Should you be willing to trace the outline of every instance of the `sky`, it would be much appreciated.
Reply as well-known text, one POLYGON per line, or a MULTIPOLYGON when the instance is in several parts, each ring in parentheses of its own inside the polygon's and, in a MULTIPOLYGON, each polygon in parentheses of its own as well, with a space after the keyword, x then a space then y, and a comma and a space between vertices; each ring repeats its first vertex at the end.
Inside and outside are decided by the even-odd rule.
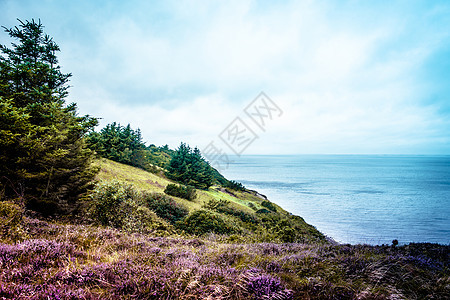
MULTIPOLYGON (((8 28, 18 25, 17 18, 22 20, 41 19, 46 31, 61 48, 58 58, 63 71, 72 74, 67 102, 78 103, 79 113, 99 117, 101 126, 114 122, 140 129, 147 144, 178 146, 182 141, 205 150, 211 145, 222 152, 252 154, 450 154, 450 1, 150 1, 63 1, 0 0, 0 24, 8 28), (258 121, 264 121, 263 126, 258 126, 258 121)), ((10 38, 4 32, 0 34, 0 44, 10 45, 10 38)))

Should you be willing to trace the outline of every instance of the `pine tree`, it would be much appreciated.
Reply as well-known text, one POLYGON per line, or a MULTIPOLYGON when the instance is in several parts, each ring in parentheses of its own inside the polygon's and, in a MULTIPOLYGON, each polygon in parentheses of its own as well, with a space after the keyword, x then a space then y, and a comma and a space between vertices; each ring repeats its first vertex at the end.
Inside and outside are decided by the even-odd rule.
POLYGON ((147 151, 145 144, 143 143, 141 133, 139 129, 133 130, 129 124, 125 127, 124 127, 114 122, 107 125, 99 132, 92 132, 88 135, 87 140, 90 148, 96 151, 100 156, 119 162, 131 165, 145 169, 148 169, 150 163, 146 157, 147 151))
POLYGON ((196 187, 196 188, 205 189, 209 188, 213 183, 212 167, 204 160, 198 148, 191 149, 187 144, 181 143, 179 147, 173 155, 166 172, 167 177, 178 182, 196 187))
POLYGON ((0 187, 4 198, 20 200, 29 207, 45 213, 68 212, 74 209, 79 198, 89 187, 97 171, 92 165, 92 152, 85 146, 84 136, 97 124, 97 120, 88 116, 78 117, 76 104, 65 105, 70 74, 62 74, 55 53, 60 50, 52 38, 44 34, 42 24, 33 20, 24 22, 19 20, 20 25, 10 29, 4 28, 10 37, 18 41, 17 45, 13 42, 11 49, 1 44, 0 49, 3 54, 0 58, 0 145, 1 151, 0 160, 0 187))

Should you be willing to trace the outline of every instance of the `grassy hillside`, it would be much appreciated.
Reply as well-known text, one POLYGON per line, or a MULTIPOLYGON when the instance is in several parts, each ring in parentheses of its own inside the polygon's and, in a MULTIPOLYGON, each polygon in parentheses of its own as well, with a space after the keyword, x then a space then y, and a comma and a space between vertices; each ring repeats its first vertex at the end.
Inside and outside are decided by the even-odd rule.
MULTIPOLYGON (((101 181, 105 180, 107 181, 116 180, 130 183, 138 188, 146 191, 163 193, 166 186, 174 181, 168 179, 164 176, 162 171, 158 174, 148 172, 141 169, 102 158, 97 162, 101 169, 96 179, 101 181)), ((197 190, 198 198, 193 201, 188 201, 184 199, 175 197, 175 200, 185 205, 191 210, 196 209, 200 209, 203 204, 212 199, 218 200, 222 199, 230 201, 236 208, 249 212, 255 212, 249 207, 252 205, 259 209, 265 208, 261 204, 264 199, 257 196, 254 192, 246 191, 236 191, 214 186, 207 191, 201 190, 197 190)), ((285 215, 290 214, 275 204, 277 211, 285 215)))
MULTIPOLYGON (((291 227, 295 226, 296 231, 291 233, 292 237, 296 236, 303 241, 327 242, 324 236, 312 226, 306 223, 302 218, 294 216, 277 205, 260 196, 257 192, 248 190, 240 191, 232 190, 217 186, 213 186, 207 190, 197 190, 197 198, 191 201, 182 198, 172 197, 176 202, 188 209, 190 213, 205 209, 213 211, 218 214, 227 222, 237 228, 239 233, 238 237, 234 234, 233 239, 251 242, 262 241, 267 242, 277 240, 279 236, 279 232, 291 227), (249 220, 253 222, 246 222, 241 219, 249 220), (267 210, 268 205, 272 210, 267 210), (262 211, 268 213, 258 213, 262 211)), ((141 169, 119 163, 106 159, 101 159, 97 162, 101 168, 101 170, 96 179, 100 181, 110 181, 114 180, 128 183, 141 190, 153 193, 163 193, 167 185, 174 182, 165 178, 162 171, 158 174, 147 172, 141 169)))

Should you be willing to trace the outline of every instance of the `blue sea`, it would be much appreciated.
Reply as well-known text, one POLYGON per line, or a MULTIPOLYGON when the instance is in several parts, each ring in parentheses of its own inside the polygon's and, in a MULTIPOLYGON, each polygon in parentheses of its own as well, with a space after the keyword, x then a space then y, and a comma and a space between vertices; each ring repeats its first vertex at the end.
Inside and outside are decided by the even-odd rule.
POLYGON ((301 216, 309 223, 326 235, 341 243, 390 244, 394 238, 401 243, 417 242, 450 243, 450 156, 400 156, 378 155, 315 155, 273 156, 249 155, 238 157, 233 157, 230 166, 222 172, 226 177, 243 183, 247 188, 254 189, 265 195, 272 201, 294 214, 301 216))

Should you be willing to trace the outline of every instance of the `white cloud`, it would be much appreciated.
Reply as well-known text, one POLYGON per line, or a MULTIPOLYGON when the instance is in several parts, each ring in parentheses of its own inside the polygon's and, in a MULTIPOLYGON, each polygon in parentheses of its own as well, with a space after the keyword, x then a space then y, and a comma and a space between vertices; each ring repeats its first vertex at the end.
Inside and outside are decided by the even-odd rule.
MULTIPOLYGON (((52 23, 47 28, 57 30, 62 51, 61 59, 64 69, 74 73, 70 99, 79 103, 82 112, 104 117, 104 122, 116 121, 141 128, 145 138, 151 143, 175 146, 182 140, 201 147, 217 136, 262 89, 285 111, 281 118, 268 125, 267 131, 248 149, 249 153, 389 153, 450 152, 450 140, 446 137, 450 126, 448 115, 442 115, 438 107, 426 103, 430 86, 422 74, 428 59, 447 44, 442 41, 448 38, 450 27, 445 17, 448 5, 426 7, 395 2, 390 6, 350 2, 338 5, 313 1, 287 2, 274 4, 250 1, 218 2, 166 2, 157 4, 135 1, 130 4, 118 3, 105 7, 89 4, 89 14, 79 8, 84 4, 72 4, 71 10, 58 12, 63 15, 73 13, 78 15, 68 18, 61 28, 52 23)), ((42 12, 49 10, 32 6, 34 10, 42 12)))

